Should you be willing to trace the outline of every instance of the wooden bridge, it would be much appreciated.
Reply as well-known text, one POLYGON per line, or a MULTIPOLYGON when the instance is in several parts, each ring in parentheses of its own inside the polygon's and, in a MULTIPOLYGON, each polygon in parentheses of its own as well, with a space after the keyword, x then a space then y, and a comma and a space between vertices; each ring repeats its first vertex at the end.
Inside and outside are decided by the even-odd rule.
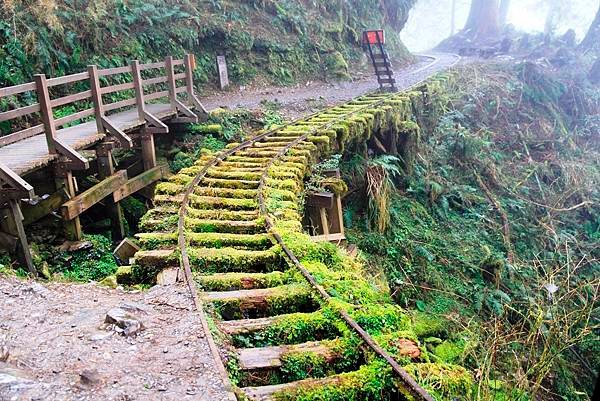
POLYGON ((118 201, 153 184, 167 173, 165 166, 157 166, 153 135, 169 133, 167 124, 195 122, 207 112, 194 93, 193 74, 195 63, 194 55, 186 55, 182 60, 168 57, 162 62, 143 64, 133 60, 128 66, 104 69, 91 64, 85 72, 51 79, 42 74, 34 76, 36 81, 0 89, 0 128, 9 134, 0 137, 0 208, 4 208, 0 225, 0 246, 17 252, 22 262, 35 274, 24 227, 59 209, 64 220, 67 238, 71 240, 81 239, 82 234, 79 216, 94 205, 108 197, 105 202, 112 220, 114 241, 124 236, 122 213, 118 201), (126 170, 116 171, 111 150, 118 148, 139 149, 141 161, 126 170), (74 170, 87 175, 97 174, 100 182, 84 192, 78 193, 74 170), (52 179, 39 171, 46 171, 52 166, 52 179), (49 194, 42 198, 37 195, 49 194))

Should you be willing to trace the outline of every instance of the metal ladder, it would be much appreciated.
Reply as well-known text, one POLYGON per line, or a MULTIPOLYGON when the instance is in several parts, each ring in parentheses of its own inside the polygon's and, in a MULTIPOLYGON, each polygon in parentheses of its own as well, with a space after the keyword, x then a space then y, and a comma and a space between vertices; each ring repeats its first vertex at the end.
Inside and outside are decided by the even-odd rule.
POLYGON ((375 31, 365 31, 363 40, 368 49, 369 53, 381 90, 385 91, 396 92, 397 90, 394 74, 389 56, 384 46, 384 42, 383 31, 379 30, 375 31))

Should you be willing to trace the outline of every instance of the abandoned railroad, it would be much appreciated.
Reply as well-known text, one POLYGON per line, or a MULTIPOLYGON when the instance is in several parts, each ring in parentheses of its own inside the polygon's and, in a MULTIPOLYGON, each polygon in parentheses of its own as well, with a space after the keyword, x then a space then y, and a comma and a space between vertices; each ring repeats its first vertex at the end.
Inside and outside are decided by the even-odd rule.
POLYGON ((600 10, 592 22, 586 0, 561 8, 548 1, 544 35, 535 33, 516 13, 536 21, 529 8, 503 0, 446 1, 452 6, 421 0, 327 2, 218 0, 209 2, 112 1, 94 2, 0 0, 0 255, 0 400, 401 401, 591 401, 597 379, 599 347, 600 258, 599 73, 600 10), (452 35, 414 28, 415 20, 433 19, 452 35), (425 49, 439 43, 433 51, 410 53, 405 44, 425 49), (455 24, 464 20, 465 28, 455 33, 455 24))

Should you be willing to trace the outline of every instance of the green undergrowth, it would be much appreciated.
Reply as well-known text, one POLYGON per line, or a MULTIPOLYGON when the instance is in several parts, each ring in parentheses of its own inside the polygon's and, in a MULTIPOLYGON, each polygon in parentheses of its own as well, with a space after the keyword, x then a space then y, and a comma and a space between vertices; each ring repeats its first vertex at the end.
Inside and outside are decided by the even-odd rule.
MULTIPOLYGON (((358 245, 367 262, 367 269, 375 274, 384 272, 396 303, 412 310, 413 330, 428 351, 431 362, 459 364, 482 372, 476 383, 477 400, 589 399, 598 370, 598 330, 592 321, 597 320, 599 274, 600 172, 598 143, 591 138, 599 133, 597 92, 575 70, 549 72, 536 65, 523 63, 516 65, 468 66, 459 70, 459 89, 446 95, 450 105, 420 122, 421 136, 412 173, 393 178, 385 209, 389 222, 385 230, 374 230, 366 213, 369 197, 363 194, 367 183, 355 172, 366 162, 347 157, 342 164, 346 179, 358 195, 349 199, 344 213, 349 241, 358 245)), ((426 384, 425 372, 410 371, 426 384)))
MULTIPOLYGON (((429 386, 437 373, 444 372, 450 357, 436 358, 433 348, 416 333, 419 324, 408 311, 395 304, 386 283, 371 276, 362 257, 352 257, 331 242, 314 242, 302 229, 301 218, 305 173, 310 171, 309 167, 341 150, 363 152, 374 134, 396 138, 399 152, 403 147, 403 140, 415 134, 412 120, 430 121, 422 105, 427 101, 434 109, 441 106, 440 96, 453 85, 454 75, 449 73, 439 75, 407 94, 363 96, 347 104, 326 110, 317 117, 278 132, 275 137, 308 134, 309 139, 292 150, 269 169, 263 193, 272 231, 278 234, 308 272, 332 298, 324 301, 311 289, 298 269, 285 261, 287 257, 280 244, 264 250, 249 250, 226 247, 194 245, 194 234, 229 232, 239 225, 233 215, 228 229, 219 225, 221 206, 238 217, 257 211, 259 198, 246 197, 244 191, 256 191, 258 177, 255 172, 212 168, 202 182, 204 189, 215 184, 232 192, 190 196, 190 214, 184 223, 192 246, 188 250, 192 269, 206 274, 219 273, 212 278, 197 278, 211 288, 241 289, 246 286, 278 284, 282 276, 271 272, 287 268, 285 284, 271 288, 265 295, 248 301, 241 297, 211 301, 209 311, 225 320, 276 316, 268 327, 226 338, 234 347, 254 347, 338 339, 349 353, 341 352, 339 362, 326 365, 321 357, 301 352, 288 358, 280 372, 262 377, 263 382, 274 383, 303 378, 317 378, 330 374, 342 384, 331 387, 325 382, 294 396, 298 399, 314 399, 320 391, 328 399, 385 399, 404 389, 387 371, 377 370, 381 359, 366 347, 349 346, 358 338, 340 316, 345 312, 404 365, 427 363, 439 367, 426 373, 415 370, 429 386), (216 213, 213 221, 193 216, 200 213, 216 213), (233 272, 251 272, 245 284, 233 272), (331 123, 332 129, 322 130, 323 122, 331 123), (234 193, 241 198, 222 197, 234 193)), ((142 223, 156 233, 151 236, 141 236, 144 249, 173 249, 174 235, 158 231, 174 232, 176 220, 168 216, 176 216, 181 200, 179 193, 215 154, 202 153, 199 160, 159 186, 154 202, 162 209, 149 212, 142 223)), ((146 254, 147 260, 140 259, 134 269, 149 278, 162 267, 176 262, 180 254, 176 251, 168 254, 146 254)), ((459 384, 471 376, 458 369, 449 369, 457 375, 440 378, 436 388, 439 394, 467 397, 470 390, 459 384)), ((278 152, 257 146, 240 152, 225 161, 241 169, 250 161, 268 161, 278 152)), ((234 384, 247 385, 258 379, 240 372, 234 357, 227 361, 234 384)), ((265 217, 254 216, 262 230, 267 226, 265 217)), ((328 187, 334 192, 344 192, 345 188, 328 187)), ((281 397, 293 396, 284 392, 281 397)))
POLYGON ((114 274, 117 270, 117 265, 112 252, 113 248, 111 240, 101 235, 94 235, 86 234, 83 238, 80 249, 71 251, 67 250, 62 250, 52 245, 34 243, 31 245, 34 264, 39 273, 43 277, 50 279, 82 282, 95 281, 100 281, 106 277, 114 274))

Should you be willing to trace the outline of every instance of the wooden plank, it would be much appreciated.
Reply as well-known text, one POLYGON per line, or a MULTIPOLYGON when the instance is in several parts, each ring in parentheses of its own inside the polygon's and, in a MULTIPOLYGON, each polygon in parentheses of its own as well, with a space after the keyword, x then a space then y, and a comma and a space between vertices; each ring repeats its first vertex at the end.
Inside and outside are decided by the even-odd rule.
POLYGON ((183 59, 179 59, 177 60, 173 60, 172 65, 175 66, 183 65, 184 64, 184 60, 183 59))
POLYGON ((315 341, 292 345, 270 346, 266 347, 237 349, 238 358, 240 369, 245 370, 251 370, 282 367, 282 357, 289 353, 304 352, 311 352, 317 354, 322 357, 328 362, 332 361, 336 355, 331 348, 321 342, 315 341))
POLYGON ((8 111, 0 113, 0 122, 6 121, 27 115, 40 111, 40 103, 35 103, 35 104, 27 106, 22 107, 8 111))
POLYGON ((334 199, 335 195, 333 193, 325 192, 318 192, 314 193, 310 193, 307 200, 307 204, 309 207, 322 208, 332 208, 334 204, 334 199))
POLYGON ((119 67, 103 69, 99 69, 98 72, 98 76, 100 77, 114 75, 131 72, 131 66, 122 66, 124 67, 119 67))
POLYGON ((55 125, 57 128, 65 125, 74 121, 80 120, 89 116, 91 116, 95 114, 95 110, 92 108, 84 110, 83 110, 66 116, 55 120, 55 125))
POLYGON ((85 80, 89 78, 88 72, 83 72, 81 73, 73 74, 55 78, 51 78, 47 80, 48 87, 51 87, 64 84, 85 80))
POLYGON ((179 86, 181 87, 176 87, 175 89, 175 93, 179 94, 180 93, 187 92, 187 87, 185 86, 179 86))
POLYGON ((136 99, 134 98, 130 98, 132 99, 127 99, 113 103, 105 104, 104 107, 105 112, 111 111, 119 108, 131 106, 136 104, 136 99))
POLYGON ((44 126, 41 124, 34 126, 14 133, 1 137, 0 138, 0 146, 4 146, 10 144, 29 138, 44 132, 44 126))
POLYGON ((165 62, 154 62, 156 63, 151 63, 141 64, 140 66, 140 70, 142 71, 150 69, 154 69, 163 68, 165 67, 165 62))
POLYGON ((332 234, 313 236, 312 235, 311 240, 315 242, 336 242, 341 241, 346 239, 345 235, 342 233, 334 233, 336 234, 332 234))
POLYGON ((113 198, 114 202, 118 202, 147 186, 163 178, 168 170, 166 166, 162 165, 163 166, 158 166, 146 171, 135 177, 130 179, 113 193, 113 198))
POLYGON ((100 92, 102 95, 127 90, 134 89, 134 83, 132 82, 126 82, 128 83, 124 83, 110 86, 104 87, 101 88, 100 92))
MULTIPOLYGON (((84 91, 74 94, 51 100, 51 105, 53 108, 65 105, 71 103, 91 98, 92 94, 91 90, 84 91)), ((87 72, 85 76, 88 76, 87 72)))
POLYGON ((35 82, 30 82, 32 83, 27 83, 13 86, 4 88, 0 88, 0 98, 12 95, 14 95, 29 91, 35 91, 37 88, 35 82))
POLYGON ((148 101, 166 97, 169 97, 169 92, 167 91, 159 91, 161 92, 156 92, 146 95, 145 96, 145 100, 148 101))
POLYGON ((45 217, 55 210, 59 209, 64 202, 68 201, 70 197, 66 190, 62 188, 48 197, 34 204, 22 204, 22 210, 24 217, 23 224, 26 226, 35 222, 45 217))
POLYGON ((144 80, 142 82, 144 86, 147 86, 160 83, 166 83, 168 79, 166 76, 161 76, 157 77, 144 80))
POLYGON ((65 220, 71 220, 77 217, 97 203, 119 189, 127 180, 127 175, 126 170, 121 170, 100 182, 91 188, 69 200, 61 206, 61 214, 65 220))
POLYGON ((181 80, 186 78, 186 74, 185 72, 183 73, 174 74, 174 79, 177 80, 181 80))

